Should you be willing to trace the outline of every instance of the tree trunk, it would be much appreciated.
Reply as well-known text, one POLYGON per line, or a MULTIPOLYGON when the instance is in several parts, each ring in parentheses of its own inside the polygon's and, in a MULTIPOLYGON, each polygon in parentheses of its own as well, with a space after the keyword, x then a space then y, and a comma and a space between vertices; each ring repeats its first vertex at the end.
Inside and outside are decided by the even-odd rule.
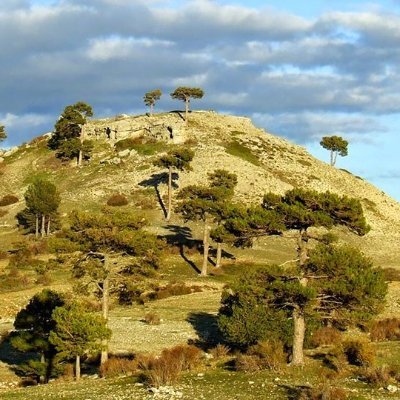
POLYGON ((77 164, 79 166, 83 165, 82 164, 82 157, 83 159, 82 154, 82 149, 79 149, 77 164))
POLYGON ((190 99, 188 96, 185 100, 185 124, 187 127, 188 123, 188 115, 189 109, 190 99))
POLYGON ((41 219, 41 237, 44 237, 45 235, 45 216, 46 215, 42 214, 41 219))
POLYGON ((47 226, 47 235, 50 235, 50 228, 51 220, 51 216, 48 217, 47 226))
POLYGON ((337 156, 338 152, 336 150, 334 153, 333 160, 333 164, 331 165, 335 166, 337 158, 337 156))
MULTIPOLYGON (((294 326, 293 341, 292 358, 291 365, 295 366, 299 366, 304 365, 304 341, 306 325, 305 322, 304 309, 302 309, 298 306, 296 306, 293 311, 293 322, 294 326)), ((301 273, 303 272, 303 268, 308 258, 307 248, 308 238, 307 231, 304 229, 300 230, 298 240, 298 263, 301 273)), ((304 277, 300 277, 300 284, 306 288, 308 280, 304 277)))
POLYGON ((154 115, 153 114, 154 105, 152 102, 150 105, 150 116, 154 115))
POLYGON ((330 165, 333 166, 334 166, 334 153, 332 149, 330 152, 330 165))
POLYGON ((81 374, 80 357, 79 355, 76 356, 75 365, 75 373, 76 381, 79 382, 81 374))
POLYGON ((296 366, 300 366, 304 365, 304 356, 303 352, 305 332, 305 320, 303 311, 296 307, 293 312, 293 318, 294 328, 293 341, 292 358, 291 365, 296 366))
POLYGON ((171 217, 172 211, 172 167, 170 166, 168 170, 168 204, 166 220, 169 221, 171 217))
POLYGON ((205 215, 204 222, 203 243, 203 263, 201 272, 201 276, 207 276, 208 255, 209 251, 209 230, 208 217, 209 216, 205 215))
MULTIPOLYGON (((46 383, 46 377, 45 375, 41 375, 39 378, 39 383, 46 383)), ((41 364, 45 364, 45 362, 46 362, 44 353, 42 351, 40 359, 41 364)))
POLYGON ((39 236, 39 216, 40 215, 36 214, 35 219, 35 237, 38 238, 39 236))
POLYGON ((216 263, 215 267, 220 269, 222 257, 222 243, 218 242, 217 245, 216 263))
MULTIPOLYGON (((102 296, 102 315, 105 320, 107 325, 108 320, 109 308, 109 278, 108 273, 103 281, 102 296)), ((108 359, 108 341, 103 339, 102 344, 101 358, 100 362, 102 366, 108 359)), ((104 267, 105 271, 109 272, 109 259, 108 255, 104 255, 104 267)))

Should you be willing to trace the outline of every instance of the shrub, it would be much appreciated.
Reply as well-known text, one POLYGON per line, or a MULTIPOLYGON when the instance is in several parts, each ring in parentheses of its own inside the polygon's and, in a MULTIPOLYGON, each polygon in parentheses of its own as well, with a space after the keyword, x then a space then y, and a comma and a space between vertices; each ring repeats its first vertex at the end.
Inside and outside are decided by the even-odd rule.
POLYGON ((379 321, 375 321, 372 325, 370 331, 370 336, 372 341, 391 341, 400 340, 400 318, 389 318, 379 321))
POLYGON ((209 351, 211 355, 212 355, 214 359, 220 359, 225 357, 229 354, 230 350, 231 349, 227 346, 223 344, 217 344, 217 346, 216 346, 209 351))
POLYGON ((182 371, 190 371, 200 364, 201 356, 201 351, 194 346, 188 345, 179 345, 169 349, 164 349, 159 357, 141 357, 139 361, 139 367, 144 370, 144 378, 149 385, 157 387, 165 385, 170 385, 176 383, 182 371))
POLYGON ((259 364, 259 361, 258 357, 252 355, 244 354, 239 354, 235 360, 234 363, 234 368, 236 371, 240 371, 249 373, 259 371, 261 368, 259 364))
POLYGON ((343 342, 343 351, 346 357, 349 364, 364 367, 368 367, 373 365, 375 358, 376 353, 374 348, 371 343, 366 340, 360 339, 351 339, 343 342))
POLYGON ((124 194, 113 194, 107 201, 107 205, 115 207, 124 206, 128 204, 128 201, 124 194))
POLYGON ((103 377, 116 377, 122 375, 130 375, 136 373, 138 369, 138 361, 135 359, 131 359, 123 357, 110 357, 106 362, 101 365, 100 370, 100 375, 103 377))
POLYGON ((384 365, 376 368, 366 368, 361 374, 362 379, 366 381, 369 384, 375 387, 385 387, 391 383, 396 383, 396 379, 398 373, 395 368, 384 365))
POLYGON ((329 385, 322 385, 315 388, 305 388, 303 387, 299 389, 293 398, 295 400, 323 400, 327 399, 332 400, 345 400, 349 398, 345 390, 341 388, 333 387, 329 385))
POLYGON ((400 270, 395 268, 385 268, 384 270, 383 268, 384 277, 385 281, 390 282, 400 281, 400 270))
POLYGON ((152 325, 158 325, 161 323, 161 319, 159 315, 158 314, 153 312, 149 312, 144 316, 144 320, 147 324, 152 325))
POLYGON ((251 356, 255 356, 258 360, 259 365, 261 369, 266 369, 276 371, 280 370, 282 366, 286 363, 286 356, 282 342, 275 340, 266 340, 258 342, 259 343, 248 348, 247 354, 251 356))
POLYGON ((20 200, 14 195, 4 195, 0 200, 0 207, 2 207, 17 203, 20 200))
POLYGON ((73 253, 73 252, 81 250, 81 245, 70 240, 71 239, 61 237, 53 236, 48 239, 47 245, 48 243, 48 251, 51 253, 73 253))
POLYGON ((8 214, 8 211, 6 210, 1 210, 0 208, 0 218, 3 217, 8 214))
POLYGON ((315 331, 311 339, 311 345, 315 347, 330 345, 336 345, 340 343, 341 339, 341 333, 337 329, 330 327, 323 327, 315 331))
POLYGON ((174 296, 179 296, 202 291, 201 287, 195 285, 191 286, 187 286, 183 283, 171 283, 166 286, 157 288, 151 298, 158 299, 162 299, 174 296))

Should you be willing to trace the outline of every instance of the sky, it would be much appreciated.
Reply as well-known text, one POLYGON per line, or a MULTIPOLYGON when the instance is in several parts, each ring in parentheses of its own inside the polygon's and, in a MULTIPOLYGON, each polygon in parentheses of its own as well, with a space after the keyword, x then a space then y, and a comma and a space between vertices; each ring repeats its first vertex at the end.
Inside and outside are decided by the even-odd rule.
POLYGON ((55 121, 66 105, 82 100, 93 106, 96 117, 144 113, 143 94, 158 87, 164 94, 155 107, 161 112, 182 107, 168 96, 177 86, 196 86, 205 90, 204 99, 192 101, 193 108, 247 116, 259 127, 305 147, 317 158, 327 162, 330 154, 318 144, 323 136, 338 135, 349 141, 349 156, 339 157, 336 165, 368 180, 385 192, 400 201, 400 166, 398 154, 400 139, 397 130, 400 123, 400 0, 306 0, 275 0, 270 1, 240 0, 0 0, 0 124, 5 125, 9 138, 0 146, 9 147, 20 144, 53 129, 55 121))

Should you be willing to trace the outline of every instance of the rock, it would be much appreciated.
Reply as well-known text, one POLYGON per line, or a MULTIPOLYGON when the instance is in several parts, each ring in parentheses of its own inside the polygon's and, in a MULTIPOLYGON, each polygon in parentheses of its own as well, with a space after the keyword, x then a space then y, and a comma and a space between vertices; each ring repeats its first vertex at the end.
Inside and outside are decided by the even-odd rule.
POLYGON ((4 157, 6 157, 10 156, 16 152, 17 150, 18 152, 18 147, 14 147, 4 153, 4 157))
POLYGON ((130 155, 130 151, 129 149, 125 149, 125 150, 118 152, 118 156, 122 158, 125 157, 129 156, 130 155))
POLYGON ((2 157, 0 157, 0 163, 4 162, 4 158, 2 157))
POLYGON ((388 385, 386 388, 389 393, 395 393, 400 389, 397 386, 393 385, 388 385))

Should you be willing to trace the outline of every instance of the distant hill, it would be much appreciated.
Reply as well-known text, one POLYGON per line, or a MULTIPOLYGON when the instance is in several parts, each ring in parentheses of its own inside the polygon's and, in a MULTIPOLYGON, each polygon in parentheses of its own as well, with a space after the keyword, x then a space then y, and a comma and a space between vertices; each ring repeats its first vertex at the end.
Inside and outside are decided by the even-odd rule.
MULTIPOLYGON (((140 203, 153 201, 157 210, 151 215, 159 215, 159 222, 154 218, 155 229, 163 224, 161 208, 155 200, 153 186, 161 170, 152 165, 152 159, 176 143, 185 143, 193 148, 196 154, 192 164, 193 171, 180 174, 178 185, 182 187, 194 183, 206 183, 208 173, 218 168, 228 169, 238 175, 238 185, 235 192, 235 199, 240 202, 259 203, 264 193, 270 191, 280 194, 294 187, 300 187, 332 192, 361 199, 368 222, 373 229, 365 238, 352 238, 364 251, 382 265, 394 267, 400 266, 400 204, 362 178, 353 175, 347 171, 338 169, 314 158, 304 148, 255 127, 249 118, 222 115, 212 112, 191 112, 187 129, 179 112, 157 114, 153 116, 121 116, 109 119, 93 120, 85 129, 85 133, 95 141, 95 148, 91 162, 79 168, 74 163, 62 164, 46 146, 47 136, 40 137, 5 156, 0 166, 0 178, 1 196, 14 193, 22 200, 18 203, 1 209, 7 211, 6 215, 0 217, 0 238, 6 239, 15 229, 15 214, 24 207, 23 194, 35 175, 48 176, 58 187, 62 195, 61 213, 65 214, 73 208, 98 209, 105 204, 112 193, 125 193, 137 207, 141 207, 140 203), (107 139, 106 128, 116 133, 117 139, 107 139), (137 138, 129 141, 127 137, 137 138), (119 141, 115 149, 114 144, 119 141)), ((165 185, 159 185, 162 196, 166 190, 165 185)), ((146 209, 148 204, 142 204, 146 209)))

